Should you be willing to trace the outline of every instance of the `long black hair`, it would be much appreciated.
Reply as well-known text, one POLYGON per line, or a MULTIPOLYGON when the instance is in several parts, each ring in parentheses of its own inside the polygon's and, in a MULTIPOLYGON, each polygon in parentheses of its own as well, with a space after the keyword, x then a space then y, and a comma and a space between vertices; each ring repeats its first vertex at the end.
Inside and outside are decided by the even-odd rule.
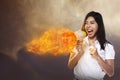
POLYGON ((105 47, 105 43, 109 41, 106 40, 106 35, 104 25, 102 15, 98 12, 92 11, 88 13, 85 18, 84 21, 82 28, 82 30, 86 32, 85 29, 85 23, 88 17, 90 17, 90 16, 94 18, 98 25, 98 29, 96 33, 97 39, 99 42, 102 50, 103 49, 104 51, 105 47))

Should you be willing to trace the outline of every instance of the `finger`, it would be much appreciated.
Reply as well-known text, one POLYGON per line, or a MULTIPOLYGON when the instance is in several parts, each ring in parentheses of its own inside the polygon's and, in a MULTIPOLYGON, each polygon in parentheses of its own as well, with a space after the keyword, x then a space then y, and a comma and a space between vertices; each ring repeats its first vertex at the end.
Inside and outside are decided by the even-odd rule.
POLYGON ((92 56, 94 53, 93 51, 89 51, 89 52, 92 56))
POLYGON ((95 49, 91 48, 90 47, 89 52, 92 56, 95 52, 95 49))

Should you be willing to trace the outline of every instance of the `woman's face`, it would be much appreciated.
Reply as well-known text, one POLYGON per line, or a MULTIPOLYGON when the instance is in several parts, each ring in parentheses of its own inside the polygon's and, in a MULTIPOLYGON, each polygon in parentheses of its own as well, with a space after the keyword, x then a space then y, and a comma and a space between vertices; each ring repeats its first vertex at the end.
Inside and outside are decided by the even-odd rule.
POLYGON ((96 37, 96 33, 98 29, 98 25, 94 18, 95 17, 91 17, 91 16, 87 18, 85 22, 85 29, 87 33, 89 38, 95 38, 96 37))

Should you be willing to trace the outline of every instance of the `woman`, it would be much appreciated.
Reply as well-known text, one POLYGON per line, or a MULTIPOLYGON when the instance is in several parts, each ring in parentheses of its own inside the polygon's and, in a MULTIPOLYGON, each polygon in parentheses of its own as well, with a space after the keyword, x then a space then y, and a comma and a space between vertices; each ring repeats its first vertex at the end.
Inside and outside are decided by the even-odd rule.
POLYGON ((86 15, 82 28, 82 30, 86 32, 87 33, 87 37, 84 38, 82 42, 82 39, 80 40, 82 44, 80 44, 78 43, 71 53, 70 52, 70 57, 68 63, 68 67, 72 69, 73 67, 74 69, 75 80, 103 80, 103 79, 106 73, 109 77, 110 77, 114 75, 114 61, 115 53, 113 45, 110 44, 106 39, 105 31, 104 26, 103 20, 101 14, 97 12, 93 11, 91 11, 86 15))

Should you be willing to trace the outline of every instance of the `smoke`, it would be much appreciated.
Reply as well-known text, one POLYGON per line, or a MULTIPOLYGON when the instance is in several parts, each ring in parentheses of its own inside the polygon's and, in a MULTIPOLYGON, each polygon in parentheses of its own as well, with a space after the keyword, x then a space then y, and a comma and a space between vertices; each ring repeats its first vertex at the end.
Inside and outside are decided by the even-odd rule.
POLYGON ((0 51, 5 53, 9 55, 15 56, 17 51, 18 50, 22 47, 23 47, 26 42, 35 37, 42 35, 42 33, 48 29, 48 28, 53 27, 65 26, 70 29, 74 31, 78 30, 81 26, 83 22, 85 15, 90 11, 96 11, 100 12, 103 16, 104 21, 106 29, 107 35, 108 33, 108 38, 111 39, 112 35, 117 36, 115 37, 120 37, 119 34, 119 30, 120 30, 119 26, 120 20, 119 21, 120 13, 120 9, 118 6, 120 2, 119 0, 110 1, 108 0, 103 1, 91 0, 92 1, 84 0, 10 0, 12 1, 7 0, 3 0, 1 1, 0 10, 1 8, 0 15, 0 28, 1 26, 0 33, 0 51))

